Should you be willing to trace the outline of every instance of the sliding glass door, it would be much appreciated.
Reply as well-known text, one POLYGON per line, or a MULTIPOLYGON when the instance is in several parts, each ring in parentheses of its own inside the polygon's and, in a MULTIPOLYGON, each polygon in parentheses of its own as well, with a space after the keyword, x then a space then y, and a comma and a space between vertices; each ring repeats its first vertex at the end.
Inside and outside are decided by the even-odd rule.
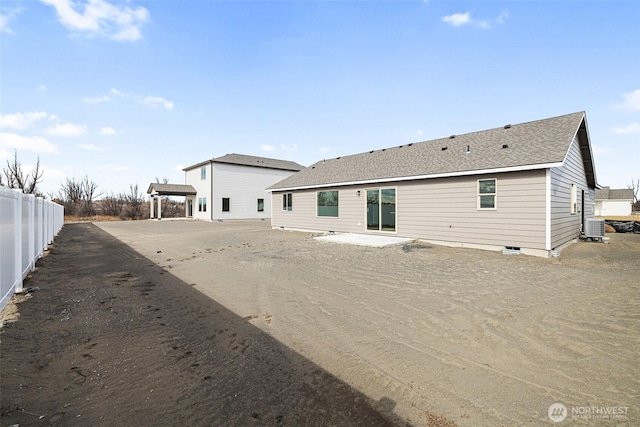
POLYGON ((396 192, 395 188, 387 188, 383 189, 377 189, 367 190, 367 230, 388 231, 394 232, 396 229, 396 192))

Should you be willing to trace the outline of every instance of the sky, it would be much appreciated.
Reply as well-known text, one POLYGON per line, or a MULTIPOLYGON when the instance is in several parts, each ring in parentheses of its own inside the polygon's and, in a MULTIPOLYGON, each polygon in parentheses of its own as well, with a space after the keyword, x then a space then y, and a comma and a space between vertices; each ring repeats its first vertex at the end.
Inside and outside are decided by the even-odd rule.
POLYGON ((303 1, 227 1, 3 0, 0 4, 0 165, 16 153, 26 172, 39 160, 44 174, 39 190, 46 195, 57 194, 66 179, 90 178, 104 195, 126 193, 136 183, 144 192, 155 179, 184 184, 183 168, 230 152, 291 160, 307 166, 323 159, 542 119, 585 110, 599 184, 621 189, 640 177, 640 1, 303 1))

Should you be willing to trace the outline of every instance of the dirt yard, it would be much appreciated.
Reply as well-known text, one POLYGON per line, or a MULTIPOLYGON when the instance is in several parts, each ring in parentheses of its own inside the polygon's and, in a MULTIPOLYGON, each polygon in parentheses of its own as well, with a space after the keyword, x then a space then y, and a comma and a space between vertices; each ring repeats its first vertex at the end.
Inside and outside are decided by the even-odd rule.
POLYGON ((558 260, 416 244, 379 249, 314 241, 311 234, 271 230, 267 222, 236 222, 138 221, 67 225, 27 285, 41 288, 18 305, 19 319, 2 330, 2 425, 63 425, 382 425, 386 423, 430 426, 557 425, 548 418, 548 408, 557 401, 567 406, 568 418, 559 425, 638 425, 640 421, 640 355, 640 235, 611 234, 609 243, 580 242, 564 250, 558 260))

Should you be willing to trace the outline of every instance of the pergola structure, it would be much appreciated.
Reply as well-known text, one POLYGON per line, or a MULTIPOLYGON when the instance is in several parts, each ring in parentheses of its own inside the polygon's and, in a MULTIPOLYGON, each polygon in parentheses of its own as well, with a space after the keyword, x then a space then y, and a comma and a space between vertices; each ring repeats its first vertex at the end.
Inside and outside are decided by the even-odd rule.
MULTIPOLYGON (((162 196, 185 196, 196 195, 197 193, 193 186, 180 184, 171 184, 151 183, 146 194, 150 195, 149 199, 150 205, 150 218, 154 219, 154 206, 156 198, 157 200, 157 219, 160 220, 162 211, 161 204, 162 196)), ((189 209, 185 206, 185 217, 188 216, 189 209)))

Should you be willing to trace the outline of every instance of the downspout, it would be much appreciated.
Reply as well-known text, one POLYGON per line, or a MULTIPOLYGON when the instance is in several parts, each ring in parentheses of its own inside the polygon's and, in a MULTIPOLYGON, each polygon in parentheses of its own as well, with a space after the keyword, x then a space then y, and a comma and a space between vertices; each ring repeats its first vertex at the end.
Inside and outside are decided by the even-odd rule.
POLYGON ((214 193, 213 195, 214 189, 214 183, 213 185, 214 177, 214 171, 213 160, 211 160, 210 163, 210 178, 211 186, 210 193, 211 197, 210 204, 210 220, 213 221, 214 217, 213 218, 214 200, 214 193))
POLYGON ((551 169, 547 168, 545 171, 545 188, 546 186, 545 195, 545 248, 548 252, 552 250, 551 245, 551 169))

